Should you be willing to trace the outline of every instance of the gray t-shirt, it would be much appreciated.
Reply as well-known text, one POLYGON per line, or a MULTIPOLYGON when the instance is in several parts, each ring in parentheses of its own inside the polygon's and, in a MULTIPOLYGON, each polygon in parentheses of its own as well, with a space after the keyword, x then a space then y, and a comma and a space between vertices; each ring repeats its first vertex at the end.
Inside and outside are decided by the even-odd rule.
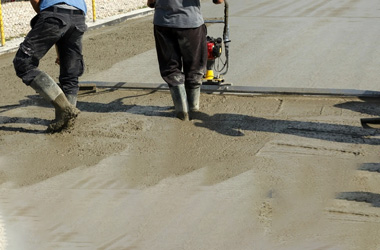
POLYGON ((156 3, 153 23, 155 25, 167 27, 180 28, 196 28, 200 26, 204 23, 200 8, 200 0, 157 0, 156 3))

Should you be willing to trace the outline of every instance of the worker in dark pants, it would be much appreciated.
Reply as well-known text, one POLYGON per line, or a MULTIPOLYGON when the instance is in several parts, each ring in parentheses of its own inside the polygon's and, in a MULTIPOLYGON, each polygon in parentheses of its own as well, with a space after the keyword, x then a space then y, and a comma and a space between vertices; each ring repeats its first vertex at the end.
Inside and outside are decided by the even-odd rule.
POLYGON ((84 0, 30 0, 33 8, 38 14, 33 23, 33 27, 21 44, 13 61, 16 73, 26 85, 30 86, 37 91, 40 95, 53 104, 55 108, 56 117, 50 124, 48 128, 48 132, 58 132, 71 126, 78 115, 80 111, 76 108, 78 89, 78 78, 83 74, 84 66, 82 52, 82 37, 87 28, 85 21, 85 16, 87 9, 84 0), (60 86, 47 74, 38 68, 40 60, 50 49, 53 45, 56 45, 59 59, 60 71, 59 80, 60 86))
MULTIPOLYGON (((155 10, 153 24, 154 22, 154 33, 156 44, 157 55, 159 64, 160 74, 169 87, 175 108, 177 117, 182 120, 189 120, 189 111, 195 111, 199 110, 199 105, 200 89, 205 72, 207 63, 207 43, 206 39, 207 35, 206 27, 200 9, 200 0, 147 0, 147 5, 155 10)), ((223 0, 212 0, 216 4, 223 3, 223 0)))

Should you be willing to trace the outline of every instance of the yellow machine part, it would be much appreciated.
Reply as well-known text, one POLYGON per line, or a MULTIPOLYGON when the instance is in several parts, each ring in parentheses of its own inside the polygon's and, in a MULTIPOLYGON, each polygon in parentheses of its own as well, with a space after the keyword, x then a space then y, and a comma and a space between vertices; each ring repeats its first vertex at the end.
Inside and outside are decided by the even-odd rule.
POLYGON ((204 78, 206 80, 213 80, 214 78, 214 74, 213 70, 207 70, 206 75, 204 78))

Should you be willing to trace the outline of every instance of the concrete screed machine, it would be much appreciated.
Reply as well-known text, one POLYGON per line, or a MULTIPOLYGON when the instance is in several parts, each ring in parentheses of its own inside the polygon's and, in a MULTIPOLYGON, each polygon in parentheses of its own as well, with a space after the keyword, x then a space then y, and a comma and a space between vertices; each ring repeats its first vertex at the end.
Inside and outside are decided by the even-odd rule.
POLYGON ((228 20, 229 6, 226 0, 224 2, 224 18, 216 20, 205 20, 205 24, 220 24, 220 23, 224 24, 223 35, 224 36, 215 38, 208 35, 207 38, 207 51, 208 55, 207 64, 207 70, 205 75, 203 79, 203 85, 231 85, 231 83, 225 83, 224 76, 227 74, 229 66, 229 44, 231 41, 229 38, 229 25, 228 20))

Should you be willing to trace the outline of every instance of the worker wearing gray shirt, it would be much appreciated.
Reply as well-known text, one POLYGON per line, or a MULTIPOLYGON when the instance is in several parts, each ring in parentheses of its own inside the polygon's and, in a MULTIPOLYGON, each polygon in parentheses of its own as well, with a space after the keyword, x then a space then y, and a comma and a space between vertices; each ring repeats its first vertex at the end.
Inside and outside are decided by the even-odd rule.
MULTIPOLYGON (((161 76, 169 86, 176 112, 177 119, 185 120, 189 120, 189 111, 199 111, 199 106, 200 88, 207 64, 207 42, 206 40, 207 32, 201 12, 200 7, 200 0, 147 0, 147 6, 155 8, 154 19, 154 33, 156 44, 156 48, 160 72, 161 76)), ((216 4, 220 4, 224 0, 212 0, 216 4)))

